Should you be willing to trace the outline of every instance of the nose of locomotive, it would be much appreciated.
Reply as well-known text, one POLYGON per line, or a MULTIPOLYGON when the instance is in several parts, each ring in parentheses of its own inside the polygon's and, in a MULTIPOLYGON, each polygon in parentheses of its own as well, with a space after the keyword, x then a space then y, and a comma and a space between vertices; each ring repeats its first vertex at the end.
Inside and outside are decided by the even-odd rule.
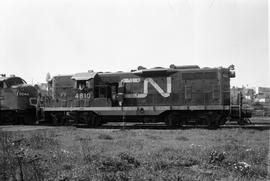
POLYGON ((37 103, 37 99, 38 93, 35 87, 34 87, 30 85, 20 85, 22 86, 18 87, 17 93, 18 97, 25 97, 29 98, 29 103, 31 106, 35 106, 37 103))

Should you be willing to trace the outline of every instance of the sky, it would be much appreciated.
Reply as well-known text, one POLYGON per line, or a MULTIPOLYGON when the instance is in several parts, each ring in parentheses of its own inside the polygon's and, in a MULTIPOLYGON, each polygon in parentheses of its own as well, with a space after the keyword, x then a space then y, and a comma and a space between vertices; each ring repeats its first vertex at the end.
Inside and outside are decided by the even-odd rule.
POLYGON ((94 1, 86 0, 0 0, 0 73, 13 74, 23 77, 29 84, 45 82, 48 71, 52 76, 60 74, 72 74, 89 70, 100 71, 129 71, 141 65, 148 68, 157 67, 167 67, 171 64, 180 65, 198 65, 202 67, 227 67, 231 64, 235 64, 236 78, 231 80, 231 85, 252 87, 259 86, 265 86, 270 87, 270 78, 269 49, 268 44, 269 38, 268 33, 269 21, 267 0, 98 0, 94 1))

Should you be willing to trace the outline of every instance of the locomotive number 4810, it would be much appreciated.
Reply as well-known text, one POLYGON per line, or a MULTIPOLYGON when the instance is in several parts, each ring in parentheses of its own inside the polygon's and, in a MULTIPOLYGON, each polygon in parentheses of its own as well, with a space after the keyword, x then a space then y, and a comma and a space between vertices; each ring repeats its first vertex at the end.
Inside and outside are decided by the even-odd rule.
POLYGON ((75 98, 78 99, 90 99, 91 98, 91 94, 89 93, 76 93, 75 98))

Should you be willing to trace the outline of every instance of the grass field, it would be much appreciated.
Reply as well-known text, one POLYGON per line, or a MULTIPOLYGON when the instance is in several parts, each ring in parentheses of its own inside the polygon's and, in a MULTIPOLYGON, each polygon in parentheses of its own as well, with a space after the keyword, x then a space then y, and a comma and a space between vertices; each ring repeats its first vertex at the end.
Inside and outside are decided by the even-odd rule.
POLYGON ((55 127, 38 130, 9 132, 0 131, 0 180, 18 180, 22 178, 29 181, 36 180, 105 180, 109 181, 118 180, 222 180, 270 180, 267 168, 269 163, 268 157, 269 151, 269 130, 261 131, 257 130, 236 128, 232 129, 220 129, 216 130, 198 129, 174 130, 146 130, 96 129, 82 129, 71 127, 55 127))

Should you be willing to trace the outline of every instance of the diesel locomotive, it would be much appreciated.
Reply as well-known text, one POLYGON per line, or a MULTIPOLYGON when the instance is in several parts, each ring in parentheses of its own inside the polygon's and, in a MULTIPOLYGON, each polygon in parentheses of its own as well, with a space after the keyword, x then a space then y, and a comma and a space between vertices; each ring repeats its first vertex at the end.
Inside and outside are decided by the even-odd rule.
POLYGON ((0 124, 31 124, 35 123, 36 117, 37 94, 37 90, 32 86, 27 84, 22 78, 12 75, 8 78, 5 74, 1 74, 0 79, 0 124))
POLYGON ((197 65, 177 66, 171 64, 169 68, 156 67, 149 69, 140 66, 137 70, 132 70, 129 72, 98 72, 90 71, 73 75, 57 76, 53 77, 50 83, 49 89, 51 93, 51 97, 43 102, 42 109, 45 116, 45 121, 58 125, 71 124, 86 124, 91 127, 99 126, 108 121, 120 121, 164 122, 170 127, 181 126, 190 124, 203 125, 210 127, 217 127, 224 124, 227 121, 238 121, 239 124, 243 124, 251 115, 249 111, 242 108, 241 103, 241 96, 237 103, 233 105, 230 100, 230 79, 235 77, 234 66, 226 68, 221 67, 215 68, 201 68, 197 65))

